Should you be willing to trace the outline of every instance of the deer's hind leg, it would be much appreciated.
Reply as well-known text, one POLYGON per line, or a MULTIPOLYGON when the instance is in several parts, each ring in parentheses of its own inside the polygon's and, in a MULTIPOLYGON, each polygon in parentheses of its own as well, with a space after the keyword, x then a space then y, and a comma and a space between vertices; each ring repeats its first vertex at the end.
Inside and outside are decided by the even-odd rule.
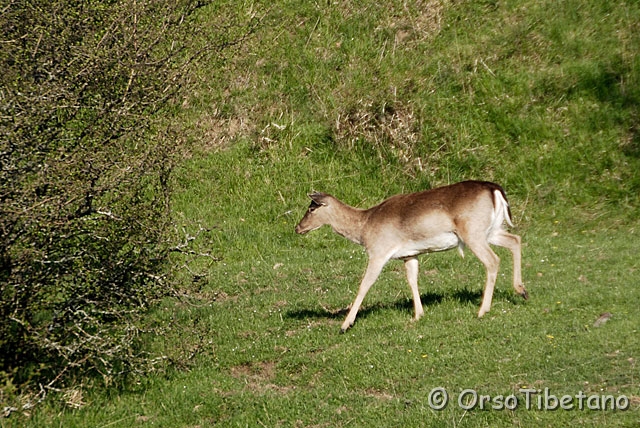
POLYGON ((517 293, 525 299, 528 299, 528 294, 523 284, 521 272, 521 236, 509 233, 504 230, 500 229, 493 234, 489 239, 489 243, 495 245, 506 248, 511 252, 513 259, 513 286, 517 293))
POLYGON ((474 255, 478 258, 485 267, 486 271, 486 283, 484 289, 482 301, 478 314, 479 319, 490 310, 495 284, 500 263, 500 259, 491 248, 487 239, 486 233, 484 227, 477 227, 471 228, 465 227, 466 224, 459 225, 458 234, 460 238, 474 255))

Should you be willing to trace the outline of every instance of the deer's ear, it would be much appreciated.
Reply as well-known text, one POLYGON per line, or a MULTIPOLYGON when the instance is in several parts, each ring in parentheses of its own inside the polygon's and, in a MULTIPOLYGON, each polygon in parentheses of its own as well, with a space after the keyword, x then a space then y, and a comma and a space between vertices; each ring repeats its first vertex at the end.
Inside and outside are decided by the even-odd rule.
POLYGON ((313 193, 308 195, 314 203, 320 206, 321 205, 327 205, 326 199, 328 195, 324 193, 320 192, 315 192, 313 193))

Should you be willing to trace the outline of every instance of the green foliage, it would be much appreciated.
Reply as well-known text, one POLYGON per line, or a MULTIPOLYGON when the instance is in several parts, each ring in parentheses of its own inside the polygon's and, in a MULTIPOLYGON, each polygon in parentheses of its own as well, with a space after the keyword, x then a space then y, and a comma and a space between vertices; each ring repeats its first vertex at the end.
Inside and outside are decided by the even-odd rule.
MULTIPOLYGON (((47 1, 13 2, 1 7, 0 94, 0 307, 0 379, 25 391, 39 386, 41 394, 64 385, 77 374, 100 373, 105 383, 121 380, 123 374, 147 371, 156 361, 138 346, 145 325, 139 317, 155 300, 171 292, 166 263, 170 249, 170 175, 177 155, 183 152, 184 141, 177 139, 170 119, 182 87, 192 75, 190 71, 195 59, 218 60, 219 53, 241 40, 228 33, 202 35, 194 13, 205 4, 197 1, 163 2, 123 1, 107 2, 67 2, 47 1)), ((15 389, 7 387, 2 393, 13 397, 15 389)), ((239 33, 236 21, 228 25, 239 33)), ((244 25, 241 31, 250 32, 251 25, 244 25)))

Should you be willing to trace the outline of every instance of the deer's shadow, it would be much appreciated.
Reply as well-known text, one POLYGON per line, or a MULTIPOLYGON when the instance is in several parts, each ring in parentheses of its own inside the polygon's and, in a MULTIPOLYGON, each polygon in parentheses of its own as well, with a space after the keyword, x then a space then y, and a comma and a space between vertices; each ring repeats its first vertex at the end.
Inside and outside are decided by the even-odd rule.
MULTIPOLYGON (((482 298, 482 290, 475 291, 467 289, 460 289, 448 294, 435 293, 431 292, 421 294, 421 301, 424 307, 439 304, 447 297, 451 298, 461 303, 472 303, 479 305, 482 298)), ((296 319, 322 318, 329 319, 340 319, 345 317, 349 311, 349 307, 333 309, 322 307, 315 309, 301 309, 288 311, 285 316, 289 318, 296 319)), ((358 312, 358 318, 364 318, 373 313, 390 310, 396 310, 413 312, 413 300, 410 298, 404 298, 393 302, 378 302, 367 305, 366 301, 358 312)), ((513 294, 507 295, 506 293, 496 290, 493 296, 510 301, 515 304, 515 300, 512 300, 513 294)))

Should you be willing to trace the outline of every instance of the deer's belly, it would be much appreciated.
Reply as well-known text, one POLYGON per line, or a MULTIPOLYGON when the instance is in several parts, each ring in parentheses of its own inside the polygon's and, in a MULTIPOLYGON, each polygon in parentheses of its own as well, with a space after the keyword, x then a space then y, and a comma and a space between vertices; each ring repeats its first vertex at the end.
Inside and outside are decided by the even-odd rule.
POLYGON ((452 232, 446 232, 427 239, 415 240, 411 240, 404 243, 392 256, 392 258, 402 258, 409 257, 424 253, 444 251, 457 247, 460 243, 458 236, 452 232))

